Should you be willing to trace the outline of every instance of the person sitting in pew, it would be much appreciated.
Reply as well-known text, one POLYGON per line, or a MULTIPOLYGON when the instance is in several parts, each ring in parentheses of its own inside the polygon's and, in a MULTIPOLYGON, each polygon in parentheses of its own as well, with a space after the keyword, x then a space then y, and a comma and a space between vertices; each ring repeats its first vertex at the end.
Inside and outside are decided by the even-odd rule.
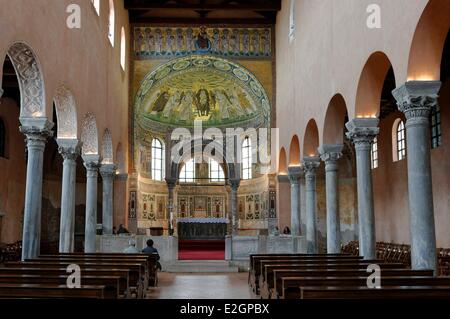
POLYGON ((283 234, 286 235, 290 235, 291 233, 291 231, 289 227, 287 226, 286 225, 283 231, 283 234))
POLYGON ((160 257, 157 249, 153 247, 154 243, 155 242, 151 239, 148 239, 146 243, 147 243, 147 247, 145 247, 142 251, 143 253, 150 254, 155 254, 157 255, 156 260, 157 258, 157 266, 158 270, 161 270, 162 268, 160 262, 159 264, 160 257))
POLYGON ((136 247, 136 243, 134 239, 130 239, 129 241, 129 245, 128 247, 124 249, 123 253, 128 253, 130 254, 135 253, 139 253, 139 251, 136 247))
POLYGON ((118 231, 117 229, 117 234, 129 234, 130 232, 125 228, 123 224, 120 224, 119 227, 118 231))

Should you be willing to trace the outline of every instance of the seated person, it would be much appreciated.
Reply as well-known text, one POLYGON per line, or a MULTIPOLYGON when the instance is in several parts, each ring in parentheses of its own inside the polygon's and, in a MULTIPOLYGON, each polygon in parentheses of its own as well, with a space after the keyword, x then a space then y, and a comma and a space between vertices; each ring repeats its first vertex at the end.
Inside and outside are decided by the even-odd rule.
POLYGON ((147 243, 147 247, 145 247, 142 251, 142 253, 150 254, 154 254, 158 255, 156 257, 157 261, 156 265, 159 271, 160 270, 162 269, 160 262, 159 264, 160 257, 158 252, 156 248, 153 247, 154 243, 155 242, 151 239, 148 239, 146 243, 147 243))
POLYGON ((291 233, 291 231, 289 227, 287 226, 286 225, 283 231, 283 234, 288 235, 292 234, 291 233))
POLYGON ((122 225, 124 224, 120 224, 119 227, 118 231, 117 229, 117 234, 129 234, 129 231, 122 225))
POLYGON ((274 236, 276 236, 280 235, 280 232, 278 226, 276 226, 274 230, 274 234, 273 232, 274 236))
POLYGON ((129 242, 129 246, 125 249, 124 249, 123 253, 140 253, 139 251, 136 247, 136 243, 134 239, 130 239, 129 242))

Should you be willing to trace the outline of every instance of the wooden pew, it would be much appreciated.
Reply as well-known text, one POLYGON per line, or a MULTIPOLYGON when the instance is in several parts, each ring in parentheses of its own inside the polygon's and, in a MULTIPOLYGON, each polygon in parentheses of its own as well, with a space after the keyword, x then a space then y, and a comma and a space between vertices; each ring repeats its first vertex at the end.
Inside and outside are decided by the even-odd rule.
POLYGON ((104 286, 96 286, 86 285, 76 289, 71 289, 64 285, 34 284, 8 283, 0 283, 0 298, 87 298, 104 299, 104 286))
MULTIPOLYGON (((279 293, 285 288, 295 287, 299 286, 296 282, 296 278, 311 277, 353 277, 363 277, 367 278, 370 274, 364 269, 360 269, 356 270, 352 269, 312 270, 281 269, 280 269, 274 269, 274 286, 270 293, 271 298, 276 299, 279 293)), ((382 276, 390 276, 395 277, 404 276, 415 277, 419 276, 426 277, 424 276, 433 277, 433 271, 429 270, 394 269, 384 269, 382 272, 382 276)))
POLYGON ((135 258, 140 260, 143 259, 147 261, 148 277, 148 285, 153 286, 157 286, 157 254, 151 254, 137 253, 133 254, 117 253, 57 253, 59 254, 47 255, 41 255, 40 257, 44 258, 51 257, 70 258, 75 258, 98 259, 121 258, 131 259, 135 258))
MULTIPOLYGON (((67 279, 67 275, 40 275, 18 274, 0 274, 0 284, 14 283, 21 284, 35 284, 58 285, 66 285, 67 279)), ((96 286, 104 286, 104 299, 118 299, 120 296, 120 276, 83 276, 81 279, 81 285, 96 286)))
MULTIPOLYGON (((370 263, 364 262, 356 262, 328 263, 302 263, 293 261, 295 262, 291 264, 263 264, 265 269, 263 273, 260 276, 259 280, 259 285, 261 293, 266 298, 268 298, 270 293, 270 289, 274 287, 275 284, 274 279, 274 270, 280 269, 289 270, 289 269, 302 270, 306 270, 311 269, 315 270, 328 269, 332 269, 337 270, 341 269, 350 270, 356 270, 358 269, 366 271, 367 267, 370 263)), ((404 268, 404 264, 377 264, 383 269, 399 269, 404 268)))
MULTIPOLYGON (((120 278, 119 285, 119 293, 126 298, 131 298, 131 291, 129 281, 129 269, 101 269, 83 268, 82 272, 82 276, 92 276, 96 277, 111 276, 117 276, 120 278)), ((68 275, 66 267, 54 268, 25 267, 18 267, 10 268, 2 267, 0 270, 0 276, 5 275, 26 275, 49 276, 63 276, 67 279, 68 275)))
POLYGON ((394 286, 382 287, 379 289, 371 289, 366 286, 361 287, 347 286, 331 286, 326 287, 322 286, 309 286, 307 287, 301 287, 300 295, 300 299, 406 299, 450 299, 450 286, 394 286))
MULTIPOLYGON (((359 277, 282 277, 282 292, 279 296, 280 299, 297 299, 301 297, 301 287, 320 286, 366 286, 367 280, 367 276, 363 276, 359 277)), ((398 286, 450 286, 450 277, 444 278, 440 278, 429 276, 394 276, 384 275, 381 279, 381 287, 398 286)))
POLYGON ((297 260, 309 260, 313 261, 318 260, 320 261, 325 260, 362 260, 362 257, 357 257, 346 255, 341 255, 337 254, 333 255, 306 255, 297 254, 293 255, 280 255, 282 256, 274 255, 266 255, 254 256, 252 260, 253 267, 249 272, 249 282, 251 287, 255 293, 259 294, 259 278, 262 271, 261 262, 264 261, 270 262, 271 261, 281 261, 288 260, 286 261, 297 260))

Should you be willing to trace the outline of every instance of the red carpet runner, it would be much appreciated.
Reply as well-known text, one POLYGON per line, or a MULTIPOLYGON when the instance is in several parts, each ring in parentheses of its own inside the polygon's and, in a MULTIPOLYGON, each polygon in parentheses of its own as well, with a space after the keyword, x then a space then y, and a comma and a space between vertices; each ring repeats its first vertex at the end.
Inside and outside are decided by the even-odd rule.
POLYGON ((178 247, 178 260, 225 260, 225 240, 179 240, 178 247))

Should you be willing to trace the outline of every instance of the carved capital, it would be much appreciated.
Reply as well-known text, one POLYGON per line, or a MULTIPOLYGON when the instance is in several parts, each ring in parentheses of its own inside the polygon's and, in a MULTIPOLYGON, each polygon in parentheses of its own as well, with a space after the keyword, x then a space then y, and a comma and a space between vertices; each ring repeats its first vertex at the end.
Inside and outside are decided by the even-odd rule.
POLYGON ((304 167, 298 166, 289 166, 288 169, 288 177, 291 184, 292 185, 300 184, 299 183, 299 181, 303 173, 304 173, 303 168, 304 167))
POLYGON ((438 102, 438 93, 441 86, 441 81, 409 81, 392 91, 392 93, 397 102, 398 109, 405 114, 407 121, 407 125, 409 120, 418 120, 427 123, 429 122, 429 116, 432 109, 435 108, 438 102))
POLYGON ((320 158, 315 156, 313 157, 304 157, 303 161, 303 165, 305 173, 305 178, 307 178, 312 175, 313 176, 315 176, 316 170, 320 165, 320 158))
POLYGON ((377 118, 356 118, 346 123, 346 127, 349 131, 345 135, 354 143, 356 150, 370 150, 372 144, 374 139, 379 133, 379 129, 378 125, 379 121, 377 118))
POLYGON ((110 179, 114 178, 116 170, 116 166, 113 164, 102 164, 100 167, 100 173, 103 179, 110 179))
POLYGON ((337 169, 337 165, 338 166, 337 162, 342 156, 342 154, 343 144, 324 144, 319 147, 318 150, 321 160, 325 162, 325 164, 326 170, 331 169, 337 169))
POLYGON ((178 180, 177 178, 172 178, 166 177, 165 180, 169 189, 173 189, 175 187, 178 180))
POLYGON ((21 117, 20 120, 21 123, 20 130, 26 137, 26 142, 28 149, 34 149, 43 151, 45 147, 46 142, 49 137, 53 136, 52 128, 54 124, 52 122, 48 121, 46 117, 42 117, 30 118, 21 117))
POLYGON ((237 191, 240 185, 240 179, 238 179, 232 178, 234 179, 229 179, 228 182, 231 187, 232 191, 237 191))
POLYGON ((79 155, 80 153, 81 147, 81 143, 79 143, 77 139, 57 139, 58 147, 59 145, 58 150, 64 159, 65 160, 70 160, 75 161, 79 155))

